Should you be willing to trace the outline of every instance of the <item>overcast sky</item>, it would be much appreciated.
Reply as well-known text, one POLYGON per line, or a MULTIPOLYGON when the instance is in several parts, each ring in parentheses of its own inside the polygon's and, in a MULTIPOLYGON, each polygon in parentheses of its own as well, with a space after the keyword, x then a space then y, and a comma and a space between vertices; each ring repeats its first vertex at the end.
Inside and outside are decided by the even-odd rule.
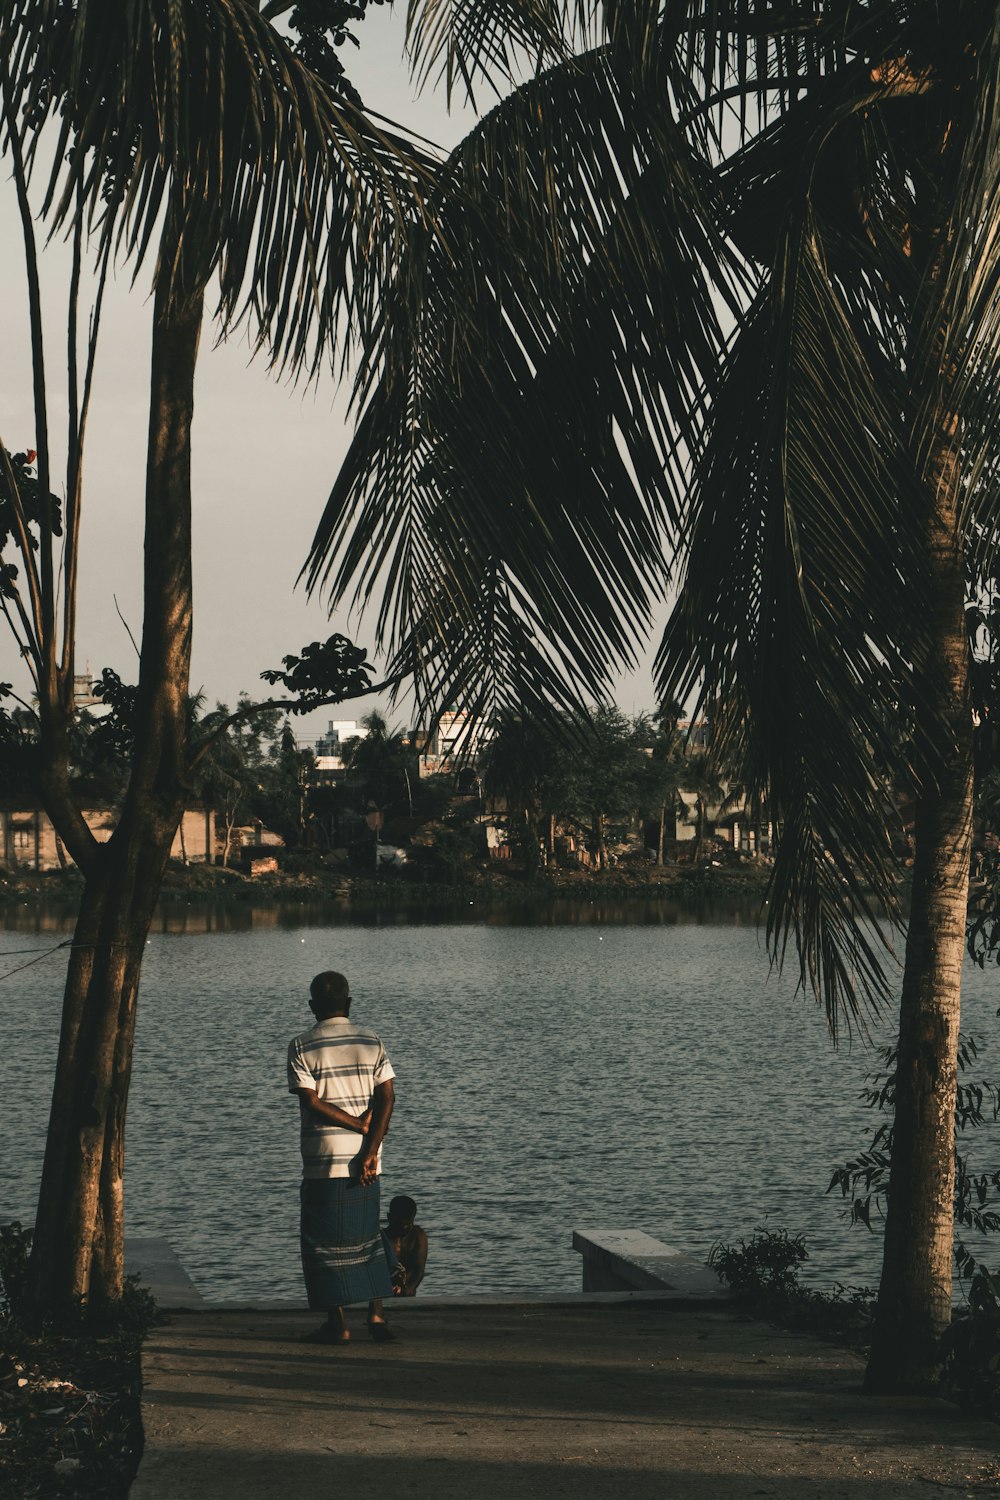
MULTIPOLYGON (((371 650, 372 632, 364 618, 327 617, 326 607, 294 584, 350 434, 346 395, 329 379, 305 390, 276 382, 259 360, 251 364, 242 340, 213 348, 212 326, 206 324, 198 369, 193 447, 195 618, 192 687, 204 689, 210 703, 264 690, 258 674, 301 646, 339 629, 371 650)), ((148 269, 131 292, 128 267, 120 271, 105 313, 86 458, 77 671, 113 666, 126 680, 134 680, 136 657, 119 610, 137 640, 141 631, 142 496, 148 403, 149 324, 148 269)), ((415 97, 403 57, 403 12, 374 7, 356 31, 362 47, 344 49, 345 66, 368 106, 447 147, 460 139, 474 119, 465 111, 447 114, 442 96, 415 97)), ((0 264, 4 293, 0 303, 0 434, 11 451, 34 446, 23 261, 15 204, 4 160, 0 199, 0 264)), ((64 292, 68 257, 58 244, 43 255, 50 387, 54 395, 50 419, 58 434, 64 426, 64 292)), ((376 703, 360 700, 296 720, 296 732, 307 737, 321 733, 328 718, 355 718, 376 703)), ((628 712, 653 706, 652 687, 647 670, 622 682, 618 700, 628 712)), ((0 622, 0 678, 25 682, 10 635, 0 622)), ((409 718, 405 702, 389 716, 397 724, 409 718)))

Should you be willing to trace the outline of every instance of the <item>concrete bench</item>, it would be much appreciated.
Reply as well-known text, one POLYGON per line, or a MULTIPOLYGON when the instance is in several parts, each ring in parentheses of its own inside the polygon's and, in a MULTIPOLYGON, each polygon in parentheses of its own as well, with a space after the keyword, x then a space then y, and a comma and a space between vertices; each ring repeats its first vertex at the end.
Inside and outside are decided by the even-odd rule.
POLYGON ((205 1307, 205 1301, 185 1271, 175 1251, 164 1238, 127 1238, 125 1246, 125 1271, 127 1275, 138 1274, 143 1287, 151 1293, 161 1309, 195 1309, 205 1307))
POLYGON ((709 1268, 640 1230, 588 1229, 573 1231, 572 1246, 582 1257, 582 1292, 615 1292, 628 1291, 661 1292, 682 1300, 716 1302, 728 1300, 730 1292, 709 1268))

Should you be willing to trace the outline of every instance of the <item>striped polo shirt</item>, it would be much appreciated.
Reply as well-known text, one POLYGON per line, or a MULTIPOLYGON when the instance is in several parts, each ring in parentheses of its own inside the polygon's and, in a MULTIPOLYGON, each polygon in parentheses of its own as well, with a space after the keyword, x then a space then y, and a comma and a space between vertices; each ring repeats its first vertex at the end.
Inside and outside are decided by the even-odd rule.
MULTIPOLYGON (((303 1088, 315 1091, 320 1097, 353 1115, 360 1115, 370 1106, 375 1086, 396 1077, 380 1039, 374 1032, 358 1027, 346 1017, 333 1017, 317 1022, 311 1029, 293 1038, 288 1048, 288 1086, 291 1093, 303 1088)), ((324 1120, 300 1098, 302 1172, 305 1179, 350 1177, 350 1162, 357 1156, 362 1144, 362 1136, 324 1120)), ((381 1171, 381 1149, 377 1166, 381 1171)))

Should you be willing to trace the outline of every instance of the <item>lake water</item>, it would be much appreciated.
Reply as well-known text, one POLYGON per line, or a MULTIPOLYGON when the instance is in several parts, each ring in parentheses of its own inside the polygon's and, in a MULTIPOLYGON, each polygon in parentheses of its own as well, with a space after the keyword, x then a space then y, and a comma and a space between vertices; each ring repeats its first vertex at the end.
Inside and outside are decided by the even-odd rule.
MULTIPOLYGON (((697 1258, 764 1225, 806 1235, 810 1258, 804 1278, 818 1286, 876 1284, 881 1253, 877 1237, 845 1223, 840 1199, 825 1195, 832 1169, 868 1143, 872 1117, 858 1097, 878 1058, 863 1040, 832 1048, 822 1015, 788 977, 770 975, 761 937, 745 910, 687 913, 668 906, 582 905, 484 912, 470 908, 424 922, 398 912, 349 918, 341 911, 298 908, 220 913, 184 907, 151 936, 144 968, 128 1131, 126 1180, 128 1233, 170 1239, 195 1282, 208 1298, 301 1297, 297 1236, 297 1105, 285 1089, 287 1039, 308 1025, 307 982, 320 969, 342 969, 352 982, 354 1019, 380 1032, 397 1073, 397 1105, 385 1151, 383 1206, 395 1192, 413 1195, 430 1238, 427 1293, 578 1291, 581 1263, 569 1246, 572 1228, 638 1227, 697 1258)), ((0 915, 0 1024, 3 1028, 0 1217, 32 1218, 54 1065, 64 954, 55 950, 65 919, 23 908, 0 915)), ((981 1076, 1000 1076, 996 1038, 997 974, 969 968, 963 1028, 982 1037, 981 1076)), ((984 1168, 998 1164, 997 1125, 976 1132, 972 1159, 984 1168)))

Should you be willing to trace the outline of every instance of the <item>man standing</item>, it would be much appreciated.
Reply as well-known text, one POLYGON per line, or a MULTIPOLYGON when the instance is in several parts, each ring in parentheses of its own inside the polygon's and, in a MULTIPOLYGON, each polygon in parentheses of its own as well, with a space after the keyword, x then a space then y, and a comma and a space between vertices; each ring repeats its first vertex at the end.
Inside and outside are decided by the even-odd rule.
POLYGON ((314 977, 310 987, 310 1006, 317 1024, 291 1040, 288 1051, 288 1088, 299 1096, 303 1169, 301 1189, 301 1252, 309 1306, 327 1311, 327 1323, 306 1337, 308 1342, 343 1343, 350 1339, 343 1307, 368 1301, 368 1331, 377 1342, 394 1338, 383 1316, 382 1297, 392 1295, 392 1283, 380 1229, 380 1187, 381 1146, 394 1105, 393 1070, 378 1035, 350 1023, 351 988, 343 975, 329 970, 314 977))

